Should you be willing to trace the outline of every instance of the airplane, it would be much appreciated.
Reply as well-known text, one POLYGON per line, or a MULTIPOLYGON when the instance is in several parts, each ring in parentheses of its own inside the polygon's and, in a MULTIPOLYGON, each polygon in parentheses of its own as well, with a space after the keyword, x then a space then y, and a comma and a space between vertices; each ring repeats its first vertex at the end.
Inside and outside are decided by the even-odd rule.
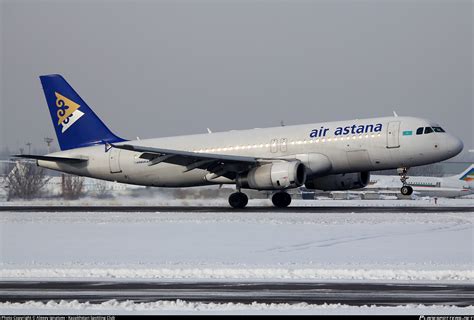
MULTIPOLYGON (((413 188, 415 194, 419 196, 444 197, 459 197, 469 195, 474 193, 474 166, 472 163, 468 168, 461 173, 456 175, 444 177, 412 176, 406 183, 413 188)), ((376 190, 380 192, 397 189, 399 184, 397 176, 371 175, 369 183, 363 190, 376 190)))
POLYGON ((370 171, 397 168, 403 185, 400 192, 410 194, 414 191, 406 182, 409 167, 433 163, 451 158, 461 152, 463 144, 460 139, 445 131, 437 124, 428 120, 412 117, 387 117, 241 130, 138 140, 126 140, 112 133, 79 95, 60 74, 40 75, 42 85, 61 151, 43 155, 15 155, 24 158, 35 159, 38 166, 67 173, 129 184, 162 187, 188 187, 215 184, 234 184, 237 192, 230 194, 228 201, 233 208, 244 208, 248 203, 248 197, 241 189, 274 190, 272 201, 275 207, 287 207, 291 202, 291 197, 286 190, 304 185, 309 189, 334 190, 347 190, 361 188, 369 183, 370 171))

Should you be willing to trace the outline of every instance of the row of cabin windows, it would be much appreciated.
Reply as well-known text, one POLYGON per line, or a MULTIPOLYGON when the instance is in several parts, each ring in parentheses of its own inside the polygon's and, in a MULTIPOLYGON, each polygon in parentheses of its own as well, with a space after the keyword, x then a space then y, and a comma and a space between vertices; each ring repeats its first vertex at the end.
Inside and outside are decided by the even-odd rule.
POLYGON ((416 134, 419 135, 424 134, 428 134, 433 132, 437 132, 441 133, 442 132, 446 132, 440 127, 420 127, 416 130, 416 134))
POLYGON ((280 151, 285 152, 287 151, 287 145, 296 145, 305 144, 322 143, 334 141, 352 140, 372 137, 372 138, 381 137, 381 133, 376 134, 374 133, 369 135, 368 133, 364 135, 362 134, 356 135, 344 137, 332 137, 312 139, 307 140, 307 139, 288 142, 288 138, 282 138, 279 143, 277 139, 272 139, 270 144, 239 145, 235 146, 222 147, 210 148, 206 148, 195 150, 192 152, 201 153, 228 151, 241 150, 247 149, 266 148, 271 147, 271 152, 277 152, 279 145, 280 147, 280 151))

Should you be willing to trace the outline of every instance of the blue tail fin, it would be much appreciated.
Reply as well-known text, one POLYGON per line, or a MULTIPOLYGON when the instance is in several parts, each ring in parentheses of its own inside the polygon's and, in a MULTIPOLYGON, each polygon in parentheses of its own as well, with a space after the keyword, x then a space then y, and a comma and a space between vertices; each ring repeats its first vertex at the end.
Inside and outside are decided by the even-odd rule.
POLYGON ((40 77, 46 99, 61 150, 65 150, 90 146, 107 142, 111 143, 125 141, 113 134, 78 94, 74 90, 61 75, 45 75, 40 77))

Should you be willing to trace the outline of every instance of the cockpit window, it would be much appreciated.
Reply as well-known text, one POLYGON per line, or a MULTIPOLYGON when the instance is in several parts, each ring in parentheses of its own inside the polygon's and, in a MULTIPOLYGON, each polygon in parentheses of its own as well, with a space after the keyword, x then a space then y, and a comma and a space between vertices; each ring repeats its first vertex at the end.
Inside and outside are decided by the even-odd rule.
POLYGON ((446 132, 440 127, 432 127, 432 129, 436 132, 446 132))
POLYGON ((432 133, 433 131, 434 130, 430 127, 425 127, 424 132, 424 134, 432 133))
POLYGON ((419 135, 423 134, 423 130, 424 128, 423 127, 419 127, 416 131, 416 134, 419 135))

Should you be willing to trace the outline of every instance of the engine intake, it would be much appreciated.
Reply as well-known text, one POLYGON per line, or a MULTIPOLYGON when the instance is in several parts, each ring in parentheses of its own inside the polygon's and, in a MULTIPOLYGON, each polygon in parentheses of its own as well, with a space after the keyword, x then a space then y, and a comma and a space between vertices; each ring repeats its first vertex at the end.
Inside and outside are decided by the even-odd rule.
POLYGON ((344 174, 330 175, 322 177, 314 178, 306 182, 305 186, 309 189, 314 189, 326 191, 345 190, 358 189, 367 186, 370 180, 370 172, 360 172, 356 173, 350 173, 344 174))
POLYGON ((255 168, 253 168, 243 175, 238 177, 238 184, 243 188, 262 190, 271 190, 291 188, 295 188, 304 184, 306 180, 306 168, 304 164, 299 161, 282 161, 263 165, 255 168))

